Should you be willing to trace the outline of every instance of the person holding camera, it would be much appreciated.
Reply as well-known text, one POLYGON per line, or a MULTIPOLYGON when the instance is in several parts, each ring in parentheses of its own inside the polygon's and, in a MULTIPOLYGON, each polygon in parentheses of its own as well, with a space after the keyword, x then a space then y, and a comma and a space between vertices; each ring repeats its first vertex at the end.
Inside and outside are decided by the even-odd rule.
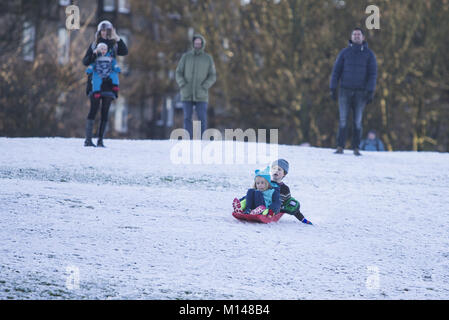
MULTIPOLYGON (((87 83, 86 93, 90 98, 91 106, 87 117, 84 146, 96 146, 92 141, 92 133, 96 115, 101 104, 101 114, 100 125, 98 133, 97 147, 104 147, 103 138, 107 123, 109 110, 111 102, 118 96, 118 87, 111 82, 113 81, 109 78, 104 79, 101 85, 100 92, 95 92, 95 96, 93 93, 91 77, 89 76, 87 83)), ((98 24, 94 42, 89 47, 82 61, 85 66, 89 66, 96 61, 97 57, 101 55, 98 48, 98 43, 105 43, 110 56, 115 59, 117 55, 124 56, 128 54, 128 49, 125 43, 117 34, 111 22, 104 20, 98 24)))

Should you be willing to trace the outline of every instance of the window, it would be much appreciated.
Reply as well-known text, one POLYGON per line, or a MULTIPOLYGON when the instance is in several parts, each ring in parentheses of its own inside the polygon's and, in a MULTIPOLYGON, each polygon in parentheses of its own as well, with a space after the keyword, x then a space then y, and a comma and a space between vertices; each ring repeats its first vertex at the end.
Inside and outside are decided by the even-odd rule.
POLYGON ((118 11, 125 14, 130 13, 130 8, 129 1, 127 0, 119 0, 118 3, 118 11))
POLYGON ((346 4, 345 1, 341 0, 334 0, 335 6, 339 9, 344 8, 346 4))
POLYGON ((58 61, 60 64, 64 64, 68 63, 69 59, 70 39, 70 35, 68 31, 64 28, 59 28, 58 33, 58 61))
POLYGON ((114 127, 116 131, 122 133, 126 133, 128 130, 127 122, 128 116, 128 110, 125 101, 124 97, 120 97, 116 100, 115 104, 114 121, 114 127))
POLYGON ((254 52, 254 57, 256 64, 257 67, 262 68, 264 65, 264 57, 260 55, 260 54, 256 52, 255 54, 254 52))
POLYGON ((104 0, 103 5, 103 11, 108 12, 114 12, 115 10, 115 0, 104 0))
POLYGON ((163 111, 162 106, 158 106, 156 113, 157 111, 157 118, 156 122, 155 122, 157 126, 161 127, 164 126, 163 113, 163 111))
POLYGON ((23 59, 27 61, 33 61, 34 59, 35 36, 36 31, 35 27, 32 23, 27 21, 28 22, 24 22, 23 29, 22 41, 23 49, 22 54, 23 52, 23 59))
POLYGON ((57 120, 61 120, 64 113, 64 105, 67 101, 67 93, 65 92, 61 92, 58 97, 57 100, 57 104, 55 110, 55 117, 57 120))
POLYGON ((227 38, 223 38, 223 49, 228 50, 229 48, 229 40, 227 38))
POLYGON ((188 39, 191 41, 193 39, 194 33, 194 29, 191 27, 189 27, 188 30, 188 39))
POLYGON ((70 5, 70 0, 59 0, 59 4, 62 6, 66 6, 70 5))
POLYGON ((174 113, 173 102, 171 98, 167 97, 166 100, 166 110, 167 114, 166 123, 166 127, 172 127, 174 124, 174 113))

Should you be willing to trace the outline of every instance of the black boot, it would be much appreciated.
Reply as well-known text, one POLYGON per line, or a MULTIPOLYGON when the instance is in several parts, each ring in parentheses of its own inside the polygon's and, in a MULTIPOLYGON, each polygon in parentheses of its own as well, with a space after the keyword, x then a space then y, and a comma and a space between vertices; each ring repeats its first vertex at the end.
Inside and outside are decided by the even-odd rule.
POLYGON ((100 123, 99 132, 98 136, 97 147, 105 147, 103 143, 103 138, 105 131, 107 123, 107 121, 101 121, 100 123))
POLYGON ((86 123, 86 129, 85 134, 86 136, 84 144, 85 147, 96 147, 96 146, 92 141, 92 132, 94 124, 94 120, 92 120, 88 119, 86 123))
POLYGON ((341 147, 337 147, 336 151, 333 153, 338 154, 343 154, 343 148, 341 147))

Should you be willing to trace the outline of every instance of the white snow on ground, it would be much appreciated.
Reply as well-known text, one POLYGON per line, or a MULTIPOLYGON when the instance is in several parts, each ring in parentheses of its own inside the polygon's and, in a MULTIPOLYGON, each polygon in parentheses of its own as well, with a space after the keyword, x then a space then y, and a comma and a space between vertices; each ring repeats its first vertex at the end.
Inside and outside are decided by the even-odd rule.
POLYGON ((349 150, 343 155, 333 155, 333 150, 279 145, 279 156, 290 161, 290 171, 285 180, 295 197, 300 200, 302 212, 316 225, 308 227, 287 214, 278 222, 265 225, 236 220, 231 214, 231 202, 234 197, 243 196, 253 180, 253 172, 263 164, 207 165, 174 165, 170 159, 170 151, 176 141, 150 141, 106 140, 106 149, 84 148, 81 139, 46 138, 0 139, 0 299, 449 299, 449 154, 405 152, 364 152, 362 157, 355 157, 349 150))

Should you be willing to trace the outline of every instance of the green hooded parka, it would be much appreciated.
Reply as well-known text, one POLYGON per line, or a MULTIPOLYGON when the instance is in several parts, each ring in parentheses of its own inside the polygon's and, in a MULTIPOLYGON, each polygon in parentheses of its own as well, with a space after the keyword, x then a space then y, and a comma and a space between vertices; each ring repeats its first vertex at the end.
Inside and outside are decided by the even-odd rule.
POLYGON ((204 52, 206 42, 203 36, 196 34, 192 40, 192 45, 193 47, 193 42, 196 38, 200 38, 202 41, 202 47, 199 49, 193 49, 183 54, 176 69, 176 81, 180 88, 181 92, 181 101, 208 102, 208 90, 216 82, 216 72, 214 62, 212 56, 204 52))

